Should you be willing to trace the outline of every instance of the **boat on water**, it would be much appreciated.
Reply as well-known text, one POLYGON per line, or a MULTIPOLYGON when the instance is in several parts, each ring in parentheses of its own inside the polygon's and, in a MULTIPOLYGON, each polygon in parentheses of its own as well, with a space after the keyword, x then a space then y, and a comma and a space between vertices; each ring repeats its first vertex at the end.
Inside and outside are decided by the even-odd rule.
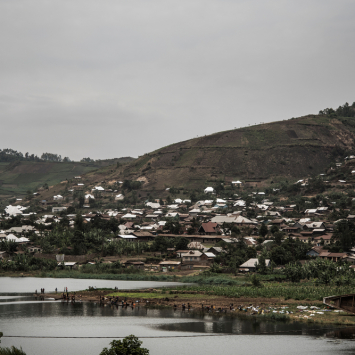
POLYGON ((331 307, 348 312, 348 313, 355 314, 355 294, 350 294, 346 295, 341 295, 324 297, 323 299, 323 303, 331 307))

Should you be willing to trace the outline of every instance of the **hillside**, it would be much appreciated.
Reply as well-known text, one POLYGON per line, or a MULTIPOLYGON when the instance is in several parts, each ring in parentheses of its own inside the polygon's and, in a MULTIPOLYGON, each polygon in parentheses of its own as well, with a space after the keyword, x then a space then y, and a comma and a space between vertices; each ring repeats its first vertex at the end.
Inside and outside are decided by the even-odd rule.
POLYGON ((89 172, 101 169, 106 166, 119 163, 124 164, 135 159, 128 157, 126 158, 122 158, 98 161, 91 163, 69 162, 36 162, 26 161, 0 162, 0 197, 5 198, 11 196, 19 197, 26 194, 27 190, 34 191, 45 184, 49 186, 57 184, 64 180, 73 178, 75 176, 85 174, 89 172))
MULTIPOLYGON (((207 186, 215 186, 219 183, 229 184, 233 181, 240 180, 246 185, 256 186, 261 188, 275 182, 288 180, 290 182, 323 173, 336 161, 342 161, 346 155, 353 154, 355 134, 355 117, 334 117, 334 113, 330 115, 310 115, 298 118, 246 127, 217 133, 173 144, 142 156, 127 164, 119 166, 115 164, 87 172, 83 177, 82 182, 85 186, 84 191, 90 191, 91 186, 100 185, 117 190, 119 186, 114 182, 128 180, 133 181, 138 180, 144 183, 139 189, 139 197, 144 198, 149 194, 159 197, 166 197, 166 187, 173 187, 187 191, 200 190, 207 186)), ((42 193, 41 198, 51 198, 54 194, 63 193, 64 186, 60 184, 49 190, 42 193)), ((62 175, 62 180, 69 177, 62 175)), ((74 175, 83 174, 76 171, 74 175)))
POLYGON ((104 177, 99 170, 97 179, 91 174, 92 181, 101 179, 140 180, 145 182, 144 189, 155 190, 162 190, 167 187, 197 188, 216 181, 227 182, 238 180, 255 183, 270 180, 299 178, 321 173, 333 162, 354 148, 355 128, 355 118, 332 117, 316 115, 309 115, 304 117, 258 125, 222 132, 177 143, 144 155, 127 165, 104 177))

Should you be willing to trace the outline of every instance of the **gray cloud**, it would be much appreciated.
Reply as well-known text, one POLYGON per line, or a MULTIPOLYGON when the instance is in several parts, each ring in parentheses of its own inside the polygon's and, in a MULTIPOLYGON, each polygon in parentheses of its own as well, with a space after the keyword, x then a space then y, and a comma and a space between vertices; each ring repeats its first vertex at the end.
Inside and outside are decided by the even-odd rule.
POLYGON ((49 151, 76 159, 88 156, 95 158, 107 158, 130 155, 136 156, 174 142, 227 129, 314 113, 323 108, 355 101, 354 88, 355 72, 351 69, 355 58, 355 49, 353 44, 355 3, 351 1, 309 0, 238 1, 204 0, 171 2, 154 0, 150 1, 95 1, 91 0, 57 1, 4 1, 0 2, 0 136, 1 148, 8 147, 38 154, 49 151))

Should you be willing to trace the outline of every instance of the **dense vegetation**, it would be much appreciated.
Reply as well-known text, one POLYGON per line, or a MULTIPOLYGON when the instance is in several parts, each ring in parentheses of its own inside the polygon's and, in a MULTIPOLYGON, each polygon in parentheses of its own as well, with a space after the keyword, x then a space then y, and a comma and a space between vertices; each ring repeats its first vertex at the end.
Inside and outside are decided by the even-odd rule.
POLYGON ((6 148, 7 149, 0 150, 0 162, 6 162, 23 161, 42 162, 46 161, 55 162, 70 162, 71 160, 67 157, 62 158, 61 155, 50 153, 43 153, 40 158, 37 155, 31 154, 27 152, 24 154, 15 150, 6 148))
POLYGON ((342 106, 340 106, 336 109, 335 110, 332 108, 327 108, 318 112, 321 115, 326 115, 332 117, 338 117, 336 116, 345 117, 355 117, 355 103, 354 101, 352 105, 350 105, 347 103, 346 103, 342 106))

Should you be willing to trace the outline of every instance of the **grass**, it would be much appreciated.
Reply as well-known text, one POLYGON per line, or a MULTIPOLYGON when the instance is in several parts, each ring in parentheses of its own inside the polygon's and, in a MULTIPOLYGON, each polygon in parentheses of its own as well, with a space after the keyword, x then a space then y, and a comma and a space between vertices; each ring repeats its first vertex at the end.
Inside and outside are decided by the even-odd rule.
POLYGON ((245 281, 240 279, 234 279, 230 277, 226 276, 212 276, 208 277, 199 275, 195 275, 193 276, 186 276, 181 278, 182 283, 183 282, 190 283, 196 283, 202 285, 224 285, 228 286, 245 284, 245 281))
POLYGON ((70 179, 77 175, 82 175, 97 169, 101 167, 100 163, 93 163, 91 164, 75 162, 64 163, 46 162, 31 162, 25 161, 20 163, 13 168, 9 167, 11 163, 1 163, 0 170, 0 178, 3 184, 0 189, 1 194, 9 195, 10 194, 17 194, 22 195, 26 194, 27 190, 33 190, 46 183, 50 186, 61 182, 66 179, 70 179))
POLYGON ((183 286, 176 288, 178 289, 190 291, 204 292, 208 295, 213 295, 237 298, 241 297, 256 298, 276 298, 288 300, 288 299, 301 300, 320 301, 326 296, 338 294, 346 294, 354 292, 354 287, 348 286, 337 287, 333 286, 316 286, 311 283, 305 284, 300 284, 268 282, 262 284, 262 287, 244 286, 239 286, 235 285, 229 286, 206 285, 194 286, 183 286))

